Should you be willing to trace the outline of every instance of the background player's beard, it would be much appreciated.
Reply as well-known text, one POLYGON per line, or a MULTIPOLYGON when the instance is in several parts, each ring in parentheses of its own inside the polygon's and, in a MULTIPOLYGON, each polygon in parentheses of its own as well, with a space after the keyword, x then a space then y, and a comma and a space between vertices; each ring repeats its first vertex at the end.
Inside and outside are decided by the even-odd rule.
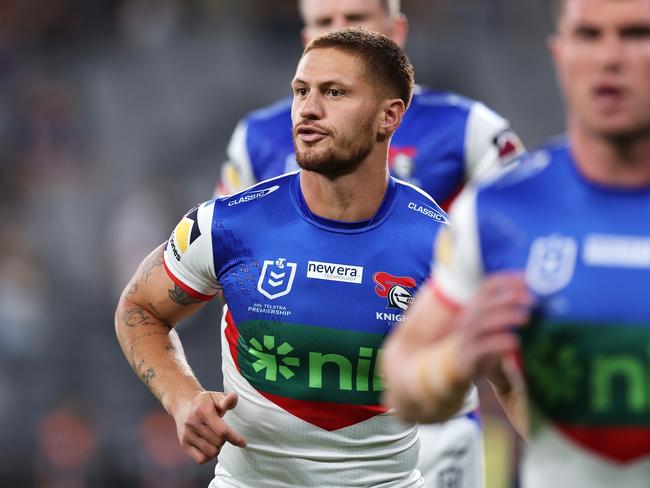
POLYGON ((371 152, 376 141, 372 129, 371 123, 367 123, 357 131, 355 135, 342 141, 333 141, 338 143, 324 151, 312 150, 300 151, 294 140, 294 144, 297 163, 303 170, 315 172, 331 180, 354 172, 371 152))

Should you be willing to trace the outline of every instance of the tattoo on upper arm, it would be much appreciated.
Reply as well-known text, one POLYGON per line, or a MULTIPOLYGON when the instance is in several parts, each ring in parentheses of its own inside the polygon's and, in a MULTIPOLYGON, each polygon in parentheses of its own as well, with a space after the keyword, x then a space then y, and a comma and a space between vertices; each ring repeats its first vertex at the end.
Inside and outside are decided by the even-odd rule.
POLYGON ((152 272, 155 268, 163 265, 163 259, 161 255, 153 255, 146 260, 143 264, 142 269, 142 277, 144 278, 144 282, 147 282, 152 272))
POLYGON ((176 284, 174 284, 174 289, 168 291, 169 297, 176 303, 180 305, 188 305, 200 303, 203 301, 191 296, 176 284))
POLYGON ((130 287, 126 294, 126 298, 128 298, 134 295, 137 291, 139 287, 139 284, 136 280, 130 287))

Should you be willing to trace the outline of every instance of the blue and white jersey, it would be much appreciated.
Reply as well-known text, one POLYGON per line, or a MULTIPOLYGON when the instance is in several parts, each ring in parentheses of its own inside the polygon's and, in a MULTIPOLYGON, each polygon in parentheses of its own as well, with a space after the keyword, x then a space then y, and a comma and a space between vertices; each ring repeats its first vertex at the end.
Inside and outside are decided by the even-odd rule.
POLYGON ((523 468, 524 487, 648 488, 650 479, 650 188, 629 189, 596 185, 581 175, 565 142, 532 153, 517 168, 482 188, 466 190, 452 207, 452 226, 439 234, 434 276, 436 291, 446 298, 461 305, 471 299, 484 275, 501 270, 524 270, 528 286, 537 297, 532 321, 522 331, 521 361, 527 384, 531 433, 523 468))
MULTIPOLYGON (((400 126, 393 136, 389 151, 389 163, 392 175, 423 189, 445 208, 466 182, 472 178, 479 180, 494 175, 524 150, 519 139, 511 130, 506 120, 480 103, 451 93, 436 91, 417 86, 412 101, 400 126)), ((286 98, 267 108, 252 112, 240 122, 234 132, 228 147, 228 159, 222 167, 220 190, 223 194, 234 193, 261 181, 298 168, 295 158, 291 127, 291 98, 286 98)))
POLYGON ((355 223, 331 221, 311 214, 301 191, 299 171, 263 182, 241 193, 207 202, 190 211, 177 226, 166 247, 163 261, 172 279, 192 296, 208 299, 222 289, 226 304, 222 326, 222 353, 225 390, 239 393, 238 406, 226 415, 226 421, 249 441, 245 449, 225 445, 220 455, 213 486, 260 487, 335 487, 368 486, 405 487, 422 486, 416 464, 420 447, 416 427, 399 421, 379 404, 382 384, 378 369, 384 338, 400 322, 417 289, 429 278, 431 245, 439 229, 447 224, 447 216, 428 195, 416 188, 391 178, 381 205, 372 219, 355 223))

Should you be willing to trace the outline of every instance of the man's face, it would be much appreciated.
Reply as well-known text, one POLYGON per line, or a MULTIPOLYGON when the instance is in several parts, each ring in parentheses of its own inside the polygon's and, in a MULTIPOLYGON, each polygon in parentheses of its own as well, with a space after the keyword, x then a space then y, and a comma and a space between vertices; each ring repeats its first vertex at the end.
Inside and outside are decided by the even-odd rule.
POLYGON ((382 6, 379 0, 301 0, 301 10, 305 26, 302 33, 304 44, 316 37, 344 27, 365 27, 370 30, 379 32, 391 38, 403 48, 405 42, 406 30, 405 19, 401 17, 392 18, 382 6))
POLYGON ((567 0, 565 11, 558 24, 558 32, 551 41, 551 47, 559 77, 568 105, 570 123, 599 136, 616 139, 635 137, 650 134, 650 0, 567 0))
POLYGON ((293 97, 292 112, 293 134, 297 162, 301 168, 321 174, 331 179, 347 174, 355 170, 370 153, 377 140, 381 111, 381 102, 365 74, 365 65, 357 57, 334 48, 320 49, 312 49, 301 59, 292 83, 293 97))

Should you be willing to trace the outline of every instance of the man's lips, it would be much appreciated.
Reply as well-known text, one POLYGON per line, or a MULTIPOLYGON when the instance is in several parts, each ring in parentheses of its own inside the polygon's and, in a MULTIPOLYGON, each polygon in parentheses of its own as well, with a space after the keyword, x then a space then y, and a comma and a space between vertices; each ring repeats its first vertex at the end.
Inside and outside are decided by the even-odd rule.
POLYGON ((598 83, 592 90, 592 94, 595 100, 600 103, 609 108, 613 108, 615 107, 624 101, 627 95, 627 90, 622 85, 611 83, 598 83))
POLYGON ((318 126, 304 125, 296 127, 296 137, 302 141, 307 142, 315 142, 323 139, 328 136, 328 132, 318 126))

